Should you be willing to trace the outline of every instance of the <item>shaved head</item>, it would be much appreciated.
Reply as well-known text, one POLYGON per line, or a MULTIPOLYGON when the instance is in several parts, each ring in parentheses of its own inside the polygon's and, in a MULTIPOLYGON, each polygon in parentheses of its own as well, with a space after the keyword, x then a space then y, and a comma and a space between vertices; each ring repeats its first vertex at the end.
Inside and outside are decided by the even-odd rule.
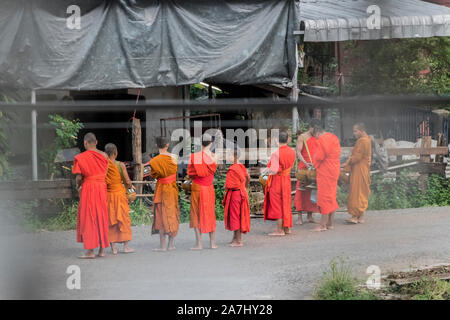
POLYGON ((95 143, 97 141, 96 137, 94 133, 88 132, 90 133, 85 134, 84 139, 85 142, 90 143, 88 144, 95 143))
POLYGON ((361 123, 356 123, 354 126, 358 128, 360 131, 364 131, 365 133, 366 129, 364 123, 360 122, 361 123))

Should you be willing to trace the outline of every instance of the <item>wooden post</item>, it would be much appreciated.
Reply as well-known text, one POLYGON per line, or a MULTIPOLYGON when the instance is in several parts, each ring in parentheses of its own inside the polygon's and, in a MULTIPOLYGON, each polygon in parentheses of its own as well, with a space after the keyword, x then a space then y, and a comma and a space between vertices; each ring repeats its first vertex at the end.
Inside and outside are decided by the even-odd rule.
MULTIPOLYGON (((133 179, 136 181, 142 181, 143 179, 142 151, 141 126, 139 119, 134 118, 132 125, 132 147, 133 161, 136 165, 134 167, 134 175, 133 179)), ((136 186, 137 194, 142 194, 142 183, 136 186)))
MULTIPOLYGON (((424 192, 426 192, 427 186, 427 182, 428 174, 421 173, 419 177, 419 188, 424 192)), ((431 148, 432 141, 432 137, 430 136, 423 136, 421 142, 421 148, 431 148)), ((430 163, 431 161, 431 155, 420 155, 421 162, 422 161, 426 163, 430 163)))

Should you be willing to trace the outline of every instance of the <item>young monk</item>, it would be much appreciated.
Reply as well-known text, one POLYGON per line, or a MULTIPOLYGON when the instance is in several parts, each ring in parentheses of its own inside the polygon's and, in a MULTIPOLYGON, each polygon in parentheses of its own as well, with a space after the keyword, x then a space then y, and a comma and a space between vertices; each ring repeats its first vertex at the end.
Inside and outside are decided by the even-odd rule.
POLYGON ((216 250, 215 237, 216 220, 215 215, 215 193, 213 184, 214 174, 217 168, 217 160, 216 155, 212 153, 210 149, 212 144, 212 137, 205 134, 202 140, 202 151, 191 154, 188 166, 188 176, 193 179, 191 190, 190 226, 194 230, 196 238, 196 245, 191 250, 202 250, 201 233, 209 233, 210 239, 210 247, 216 250))
POLYGON ((160 237, 160 247, 153 250, 160 251, 175 250, 174 243, 174 239, 178 232, 180 219, 179 214, 178 189, 176 182, 178 168, 176 155, 172 154, 168 152, 169 144, 169 140, 164 137, 156 137, 156 144, 160 154, 150 161, 151 173, 151 177, 157 179, 154 201, 154 220, 152 228, 152 234, 159 233, 160 237), (166 244, 166 235, 168 238, 168 248, 166 244))
POLYGON ((87 151, 75 156, 72 172, 76 175, 76 187, 78 191, 80 199, 77 215, 77 242, 82 242, 86 250, 85 254, 77 257, 81 259, 90 259, 95 258, 94 249, 99 247, 98 257, 105 257, 104 249, 109 246, 109 240, 108 236, 109 228, 109 220, 107 206, 107 188, 105 180, 107 171, 108 161, 105 153, 97 149, 97 139, 93 133, 87 133, 84 137, 84 146, 87 151))
POLYGON ((107 202, 109 217, 109 240, 111 244, 111 248, 115 256, 118 251, 115 243, 123 243, 123 253, 131 253, 135 251, 130 248, 128 244, 132 239, 131 220, 129 216, 129 206, 125 187, 129 188, 133 188, 132 184, 127 172, 125 165, 121 162, 117 161, 118 151, 117 147, 112 143, 108 143, 105 147, 105 151, 108 156, 108 169, 106 177, 107 189, 108 191, 107 202))
POLYGON ((334 134, 325 132, 321 124, 317 123, 314 127, 314 134, 318 140, 317 149, 313 159, 313 164, 316 169, 317 181, 317 204, 322 217, 319 226, 310 231, 324 231, 334 229, 334 212, 340 207, 336 201, 337 185, 340 173, 340 156, 341 150, 339 140, 334 134))
MULTIPOLYGON (((287 132, 281 130, 278 141, 279 149, 272 154, 266 170, 269 174, 265 187, 265 195, 263 208, 264 212, 264 220, 274 220, 278 223, 276 231, 269 234, 271 236, 284 236, 291 233, 290 229, 293 224, 292 219, 291 196, 291 182, 290 173, 295 161, 295 151, 287 145, 289 137, 287 132)), ((272 142, 277 143, 274 137, 272 142)))
POLYGON ((250 209, 248 195, 246 187, 248 187, 250 181, 250 177, 244 165, 238 162, 238 149, 234 148, 234 164, 229 167, 226 177, 224 198, 222 203, 225 209, 224 214, 225 229, 233 232, 233 237, 230 246, 233 247, 243 247, 242 237, 242 233, 246 233, 250 231, 250 209))
POLYGON ((368 206, 368 201, 370 193, 370 186, 371 180, 370 176, 371 154, 371 139, 367 134, 363 123, 358 123, 353 126, 353 133, 357 140, 350 157, 346 162, 344 166, 344 172, 350 172, 350 179, 349 194, 347 202, 347 208, 348 212, 352 217, 346 222, 351 224, 364 223, 364 214, 368 206))
MULTIPOLYGON (((299 160, 298 170, 313 168, 312 159, 317 149, 317 139, 313 135, 314 124, 318 121, 313 119, 309 125, 308 131, 300 135, 297 140, 296 152, 299 160)), ((299 212, 298 219, 296 224, 301 225, 303 224, 302 213, 307 212, 307 217, 309 223, 316 223, 313 217, 313 212, 318 212, 317 205, 310 200, 311 196, 311 189, 307 188, 303 190, 299 189, 301 185, 300 181, 297 181, 296 186, 296 191, 294 200, 295 208, 299 212)))

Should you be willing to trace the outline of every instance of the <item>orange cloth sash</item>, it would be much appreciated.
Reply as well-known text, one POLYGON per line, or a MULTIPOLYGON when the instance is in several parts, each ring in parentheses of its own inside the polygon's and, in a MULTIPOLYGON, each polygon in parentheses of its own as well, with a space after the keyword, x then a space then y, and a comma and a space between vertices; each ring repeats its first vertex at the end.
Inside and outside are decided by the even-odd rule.
POLYGON ((97 183, 105 183, 105 175, 95 175, 91 176, 83 177, 83 184, 84 182, 97 183))
POLYGON ((215 175, 209 175, 211 176, 204 177, 200 177, 198 176, 194 178, 193 182, 194 182, 202 186, 209 186, 213 184, 214 176, 215 175))
POLYGON ((158 183, 165 184, 169 184, 176 181, 176 174, 174 174, 163 178, 159 178, 157 179, 158 183))

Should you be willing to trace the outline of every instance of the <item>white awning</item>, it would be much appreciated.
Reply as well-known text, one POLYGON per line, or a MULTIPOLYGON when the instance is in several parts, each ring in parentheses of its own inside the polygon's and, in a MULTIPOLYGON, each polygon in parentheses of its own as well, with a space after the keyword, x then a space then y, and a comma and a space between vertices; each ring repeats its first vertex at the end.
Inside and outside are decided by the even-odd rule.
POLYGON ((450 8, 440 5, 430 3, 419 0, 300 0, 299 4, 301 28, 304 32, 304 42, 328 42, 352 40, 367 40, 401 38, 420 38, 438 36, 450 36, 450 8), (380 29, 369 29, 367 24, 368 18, 372 15, 366 11, 373 5, 380 7, 380 29))

